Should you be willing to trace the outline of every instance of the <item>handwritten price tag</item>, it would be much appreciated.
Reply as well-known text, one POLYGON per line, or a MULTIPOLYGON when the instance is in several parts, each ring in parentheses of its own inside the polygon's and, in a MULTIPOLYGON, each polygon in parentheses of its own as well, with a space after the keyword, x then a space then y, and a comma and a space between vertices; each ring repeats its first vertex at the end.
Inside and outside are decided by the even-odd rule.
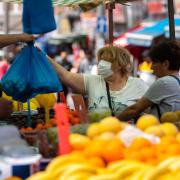
POLYGON ((57 129, 59 142, 58 145, 58 153, 59 155, 66 154, 71 152, 71 148, 69 143, 69 139, 70 129, 68 118, 68 112, 66 104, 62 103, 57 103, 54 108, 55 110, 55 117, 57 121, 57 129))

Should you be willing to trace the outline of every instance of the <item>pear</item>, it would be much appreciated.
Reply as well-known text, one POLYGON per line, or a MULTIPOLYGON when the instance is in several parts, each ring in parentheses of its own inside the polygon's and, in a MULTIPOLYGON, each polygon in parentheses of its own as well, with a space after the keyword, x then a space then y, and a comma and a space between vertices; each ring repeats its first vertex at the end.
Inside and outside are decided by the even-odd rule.
POLYGON ((163 115, 161 117, 160 121, 163 122, 173 122, 171 123, 179 121, 179 119, 176 113, 174 112, 167 112, 163 113, 163 115))
POLYGON ((178 110, 175 112, 178 117, 178 118, 180 122, 180 110, 178 110))

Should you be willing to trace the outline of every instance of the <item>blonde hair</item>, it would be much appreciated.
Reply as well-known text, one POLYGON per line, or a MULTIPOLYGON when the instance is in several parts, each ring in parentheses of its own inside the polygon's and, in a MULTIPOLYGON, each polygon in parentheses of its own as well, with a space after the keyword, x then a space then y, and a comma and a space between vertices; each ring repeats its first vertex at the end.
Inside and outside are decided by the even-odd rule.
POLYGON ((120 67, 120 72, 123 74, 127 74, 131 72, 132 70, 132 56, 128 50, 122 47, 118 46, 114 46, 110 45, 112 46, 107 46, 100 49, 99 50, 97 53, 97 57, 98 61, 103 60, 107 61, 112 63, 112 69, 116 69, 120 67))

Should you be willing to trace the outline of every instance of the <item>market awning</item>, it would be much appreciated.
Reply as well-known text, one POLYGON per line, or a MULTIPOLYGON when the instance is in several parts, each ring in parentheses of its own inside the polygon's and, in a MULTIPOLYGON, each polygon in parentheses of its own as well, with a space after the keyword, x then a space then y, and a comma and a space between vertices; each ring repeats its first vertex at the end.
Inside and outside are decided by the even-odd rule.
POLYGON ((127 34, 131 32, 132 33, 138 30, 143 29, 143 26, 139 26, 135 27, 131 29, 130 29, 126 32, 121 35, 113 40, 113 44, 116 44, 114 45, 125 47, 129 45, 129 44, 127 40, 127 34))
MULTIPOLYGON (((116 3, 124 4, 128 2, 136 1, 138 0, 52 0, 54 6, 55 5, 63 6, 74 7, 79 7, 83 10, 86 11, 96 7, 101 4, 116 3)), ((5 2, 13 2, 20 3, 24 0, 2 0, 5 2)))
MULTIPOLYGON (((101 4, 104 4, 108 10, 109 32, 109 42, 110 44, 113 43, 113 10, 115 7, 115 3, 125 4, 129 2, 138 1, 136 0, 52 0, 53 4, 53 5, 57 5, 62 7, 65 6, 74 7, 78 7, 82 9, 83 11, 87 11, 92 9, 96 7, 101 4)), ((2 0, 5 2, 9 2, 22 3, 23 0, 2 0)))
MULTIPOLYGON (((180 17, 178 18, 176 18, 175 21, 175 37, 178 39, 180 39, 180 17)), ((169 27, 167 24, 165 27, 165 37, 169 38, 170 36, 169 27)))
MULTIPOLYGON (((153 40, 158 37, 163 36, 165 36, 166 29, 169 25, 169 21, 168 19, 164 19, 149 27, 145 27, 144 29, 138 30, 134 32, 130 33, 127 34, 127 41, 129 44, 141 46, 147 47, 151 46, 153 40)), ((180 18, 175 18, 174 21, 176 28, 177 29, 179 29, 180 25, 180 18)), ((178 33, 177 34, 178 36, 178 33)))

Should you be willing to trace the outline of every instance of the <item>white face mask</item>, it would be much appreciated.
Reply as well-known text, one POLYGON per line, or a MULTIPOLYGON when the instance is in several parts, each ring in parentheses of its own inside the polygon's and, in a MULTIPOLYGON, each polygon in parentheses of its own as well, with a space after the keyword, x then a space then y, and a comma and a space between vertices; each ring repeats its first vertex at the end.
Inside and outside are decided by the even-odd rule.
POLYGON ((111 63, 104 60, 100 60, 98 64, 98 74, 100 75, 104 78, 106 78, 112 75, 113 73, 112 69, 111 68, 111 63))

